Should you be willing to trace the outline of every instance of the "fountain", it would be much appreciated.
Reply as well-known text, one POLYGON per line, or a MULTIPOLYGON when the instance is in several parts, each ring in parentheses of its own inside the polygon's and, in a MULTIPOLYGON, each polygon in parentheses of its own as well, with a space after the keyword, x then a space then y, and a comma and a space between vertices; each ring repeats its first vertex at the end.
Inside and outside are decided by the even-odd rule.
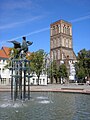
MULTIPOLYGON (((14 40, 15 41, 9 41, 14 44, 14 49, 18 50, 17 51, 17 53, 18 54, 14 55, 13 59, 12 56, 10 60, 11 62, 11 67, 8 68, 11 70, 11 98, 12 100, 16 100, 17 98, 21 100, 25 100, 26 98, 30 99, 30 84, 29 80, 30 82, 30 77, 32 77, 30 74, 30 61, 26 59, 26 55, 28 51, 28 46, 32 45, 32 42, 28 41, 26 41, 26 37, 23 37, 22 45, 18 42, 14 40), (28 87, 27 92, 28 92, 28 96, 26 96, 26 87, 28 87), (26 85, 26 80, 28 80, 28 85, 26 85)), ((14 52, 12 49, 11 54, 15 54, 12 52, 14 52)))
POLYGON ((19 54, 18 54, 12 58, 11 59, 11 66, 10 68, 12 73, 11 76, 12 80, 11 81, 11 94, 10 96, 9 92, 0 92, 0 120, 67 120, 65 119, 70 120, 90 120, 90 97, 89 95, 79 94, 68 93, 50 92, 32 92, 32 97, 30 97, 30 83, 29 85, 30 77, 32 77, 30 74, 30 67, 28 67, 30 63, 30 61, 26 59, 26 57, 25 56, 28 49, 21 49, 24 48, 20 46, 20 43, 17 43, 15 40, 14 42, 14 48, 18 50, 19 54), (26 81, 28 81, 28 85, 27 86, 26 81), (29 93, 27 94, 26 95, 26 90, 29 93), (17 58, 20 56, 20 59, 17 58), (16 42, 17 45, 15 45, 16 42), (28 100, 25 99, 28 98, 28 100), (11 100, 10 98, 11 95, 11 100))

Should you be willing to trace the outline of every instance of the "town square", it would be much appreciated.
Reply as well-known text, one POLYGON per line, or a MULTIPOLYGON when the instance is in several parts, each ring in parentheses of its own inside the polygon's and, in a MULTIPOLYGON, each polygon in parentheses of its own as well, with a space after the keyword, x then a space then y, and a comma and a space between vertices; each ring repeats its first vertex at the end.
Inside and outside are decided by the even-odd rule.
POLYGON ((89 43, 90 33, 90 0, 82 0, 56 0, 58 1, 52 0, 15 0, 17 1, 11 0, 4 0, 0 2, 0 14, 1 18, 0 23, 0 120, 67 120, 90 120, 90 47, 89 43))

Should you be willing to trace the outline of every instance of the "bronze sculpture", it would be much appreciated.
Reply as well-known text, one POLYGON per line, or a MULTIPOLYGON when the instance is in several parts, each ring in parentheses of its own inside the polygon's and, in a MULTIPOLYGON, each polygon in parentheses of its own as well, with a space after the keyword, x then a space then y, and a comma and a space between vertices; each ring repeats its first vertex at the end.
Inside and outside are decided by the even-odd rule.
POLYGON ((24 57, 28 51, 28 46, 32 45, 33 42, 27 41, 26 42, 26 37, 23 37, 22 44, 16 41, 17 40, 9 41, 10 42, 14 44, 14 48, 18 51, 18 54, 15 56, 13 57, 18 58, 19 56, 20 55, 23 53, 24 57))

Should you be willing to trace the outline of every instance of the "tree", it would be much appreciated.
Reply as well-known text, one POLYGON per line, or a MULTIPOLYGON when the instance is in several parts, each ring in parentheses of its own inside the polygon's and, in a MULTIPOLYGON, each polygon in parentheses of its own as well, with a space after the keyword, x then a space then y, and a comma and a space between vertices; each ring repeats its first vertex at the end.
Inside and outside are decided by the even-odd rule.
POLYGON ((83 82, 84 79, 86 75, 85 73, 85 69, 82 67, 81 67, 78 72, 77 74, 79 81, 79 82, 83 82))
POLYGON ((56 81, 57 84, 58 81, 58 67, 56 61, 53 61, 52 64, 52 75, 56 81))
POLYGON ((7 61, 7 65, 5 65, 5 68, 9 68, 11 65, 11 61, 14 57, 15 56, 19 53, 18 52, 15 48, 9 48, 9 56, 10 56, 8 60, 7 61))
POLYGON ((63 81, 63 79, 68 77, 68 75, 67 68, 65 64, 61 64, 59 67, 58 72, 58 76, 61 84, 61 78, 63 81))
POLYGON ((86 49, 83 49, 79 51, 77 58, 78 61, 77 62, 75 65, 76 72, 76 76, 80 83, 81 79, 83 81, 85 81, 85 77, 88 77, 89 79, 90 75, 90 50, 87 51, 86 49))
POLYGON ((44 67, 45 63, 44 65, 44 58, 45 54, 44 50, 40 49, 42 50, 39 50, 35 52, 34 52, 30 55, 29 60, 31 60, 30 65, 32 73, 33 72, 35 72, 38 78, 38 82, 37 80, 39 86, 39 81, 40 73, 41 75, 43 68, 44 70, 45 65, 44 67))
POLYGON ((53 69, 52 68, 53 64, 50 60, 49 63, 47 67, 47 75, 49 79, 50 77, 50 82, 53 83, 53 78, 52 71, 53 69))
POLYGON ((56 83, 58 82, 58 67, 56 61, 54 60, 55 61, 50 61, 50 63, 48 67, 48 71, 47 69, 48 73, 49 78, 50 76, 51 83, 53 83, 55 79, 56 83))
POLYGON ((68 76, 67 68, 65 64, 61 64, 59 67, 55 60, 53 61, 52 61, 50 66, 48 70, 50 73, 51 83, 53 83, 53 77, 56 81, 56 83, 58 83, 58 79, 59 77, 59 81, 61 84, 61 79, 67 78, 68 76))

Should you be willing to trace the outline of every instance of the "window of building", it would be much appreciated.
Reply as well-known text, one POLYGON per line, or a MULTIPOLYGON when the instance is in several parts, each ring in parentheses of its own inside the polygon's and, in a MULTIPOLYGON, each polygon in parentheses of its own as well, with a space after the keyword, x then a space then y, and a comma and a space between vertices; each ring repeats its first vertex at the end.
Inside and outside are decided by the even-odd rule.
POLYGON ((3 65, 5 62, 5 60, 3 60, 3 65))
POLYGON ((69 40, 69 48, 72 48, 71 40, 69 40))
POLYGON ((65 34, 67 34, 67 29, 65 25, 65 34))
POLYGON ((9 78, 9 85, 11 82, 11 78, 9 78))
POLYGON ((64 46, 64 38, 62 38, 62 46, 64 46))
POLYGON ((57 24, 57 35, 59 32, 59 26, 57 24))
POLYGON ((39 82, 41 85, 41 80, 43 79, 40 79, 39 82))
POLYGON ((51 51, 51 57, 53 60, 53 51, 51 51))
POLYGON ((1 84, 6 84, 6 78, 2 78, 1 80, 1 84))
POLYGON ((43 79, 43 84, 45 84, 45 79, 43 79))
POLYGON ((58 59, 60 59, 60 50, 58 50, 58 59))
POLYGON ((57 39, 57 47, 61 46, 60 45, 60 41, 58 37, 57 39))
POLYGON ((3 74, 4 72, 4 67, 2 70, 3 74))
POLYGON ((63 33, 66 33, 66 26, 64 24, 63 29, 63 33))
POLYGON ((70 29, 68 25, 67 30, 67 34, 70 35, 70 29))
POLYGON ((35 83, 35 79, 33 77, 33 85, 35 83))
POLYGON ((60 24, 58 25, 59 33, 61 32, 61 28, 60 24))
POLYGON ((64 45, 66 48, 66 38, 64 38, 64 45))
POLYGON ((36 83, 38 84, 38 79, 36 79, 36 83))
POLYGON ((55 33, 55 26, 53 26, 52 33, 53 36, 55 33))
POLYGON ((53 56, 54 58, 52 59, 56 60, 56 51, 54 49, 53 53, 54 55, 53 56))
POLYGON ((68 40, 67 38, 66 41, 66 47, 69 47, 68 40))
POLYGON ((64 58, 64 54, 62 52, 62 61, 64 58))
POLYGON ((54 39, 54 47, 56 47, 56 39, 54 39))

